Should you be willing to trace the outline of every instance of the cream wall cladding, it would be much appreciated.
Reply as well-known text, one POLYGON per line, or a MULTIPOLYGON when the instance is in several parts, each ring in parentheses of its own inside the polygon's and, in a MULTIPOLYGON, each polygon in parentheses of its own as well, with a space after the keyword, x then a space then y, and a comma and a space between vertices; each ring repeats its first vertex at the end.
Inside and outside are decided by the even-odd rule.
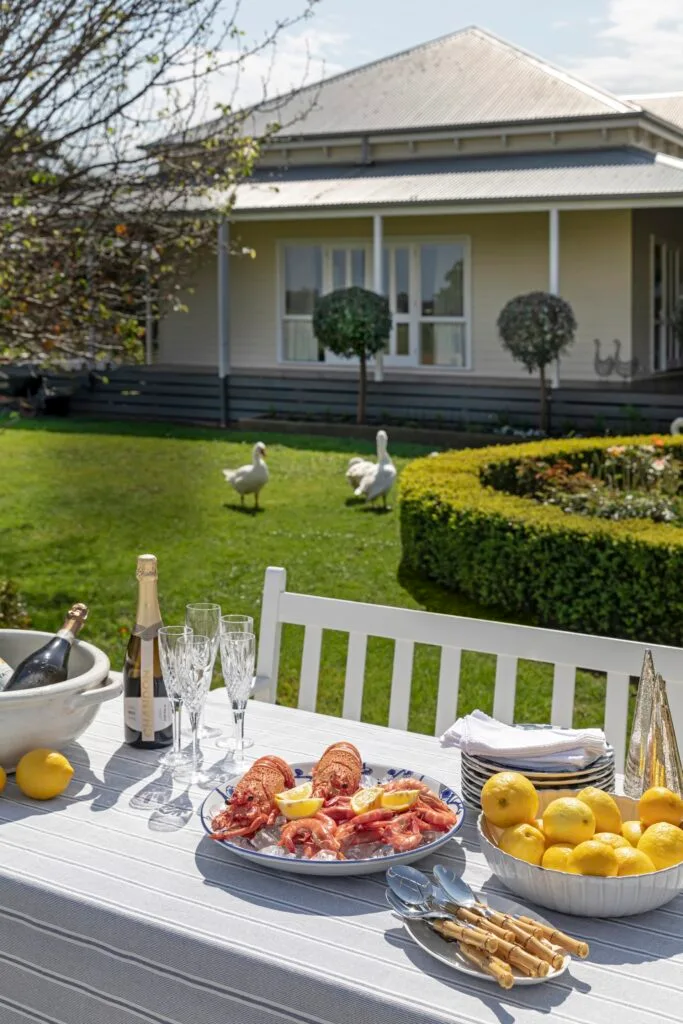
MULTIPOLYGON (((383 226, 386 241, 466 236, 470 242, 470 310, 471 368, 460 375, 525 380, 529 374, 502 349, 495 322, 504 304, 515 295, 548 287, 548 213, 494 213, 471 215, 385 217, 383 226)), ((580 326, 574 348, 563 362, 563 375, 570 379, 595 379, 593 338, 622 338, 622 359, 630 355, 631 325, 630 211, 571 211, 560 215, 560 282, 562 294, 572 303, 580 326)), ((231 365, 237 369, 278 368, 279 304, 278 245, 288 240, 359 241, 372 242, 372 220, 368 217, 234 223, 232 227, 233 243, 254 249, 255 255, 230 257, 231 365)), ((160 362, 216 366, 216 256, 203 258, 195 276, 195 294, 187 297, 190 313, 170 315, 160 326, 160 362)), ((415 371, 442 374, 441 369, 415 371)))

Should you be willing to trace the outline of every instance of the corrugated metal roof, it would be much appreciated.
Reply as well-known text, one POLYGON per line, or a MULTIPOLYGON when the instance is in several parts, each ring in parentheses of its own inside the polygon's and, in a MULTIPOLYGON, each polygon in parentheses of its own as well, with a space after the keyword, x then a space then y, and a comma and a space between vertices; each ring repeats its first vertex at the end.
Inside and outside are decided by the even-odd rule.
POLYGON ((259 136, 275 121, 283 126, 279 135, 301 137, 364 133, 535 121, 634 113, 640 108, 569 74, 477 27, 469 27, 453 34, 344 73, 271 101, 246 122, 246 128, 259 136))
POLYGON ((531 155, 513 154, 490 157, 457 157, 447 160, 418 161, 349 168, 301 169, 269 174, 262 172, 238 187, 234 212, 373 207, 407 204, 465 203, 612 197, 673 196, 683 197, 683 160, 633 149, 624 148, 599 152, 548 153, 531 155))
POLYGON ((629 101, 636 103, 655 116, 668 122, 683 131, 683 92, 678 93, 644 95, 637 97, 629 97, 629 101))

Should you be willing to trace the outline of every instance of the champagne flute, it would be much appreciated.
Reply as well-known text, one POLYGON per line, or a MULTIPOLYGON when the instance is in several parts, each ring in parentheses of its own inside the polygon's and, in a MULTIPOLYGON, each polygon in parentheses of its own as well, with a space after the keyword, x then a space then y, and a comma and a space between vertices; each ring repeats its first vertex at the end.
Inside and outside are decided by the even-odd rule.
POLYGON ((165 686, 173 711, 173 743, 172 750, 163 754, 159 759, 159 763, 166 767, 174 769, 189 765, 191 759, 189 755, 181 750, 181 725, 183 700, 178 678, 177 656, 179 638, 193 634, 193 630, 187 625, 160 626, 158 633, 160 662, 165 686))
MULTIPOLYGON (((208 602, 200 602, 186 604, 186 624, 198 634, 208 636, 212 644, 212 657, 211 670, 208 677, 208 686, 210 690, 218 647, 218 639, 220 631, 221 608, 219 604, 208 602)), ((205 726, 202 715, 199 735, 201 739, 211 739, 221 735, 220 730, 214 727, 205 726)))
MULTIPOLYGON (((253 633, 253 617, 239 614, 229 614, 221 616, 220 625, 220 630, 221 634, 234 633, 253 633)), ((221 737, 216 742, 216 747, 233 749, 235 745, 235 741, 234 737, 221 737)), ((247 736, 243 736, 243 745, 245 748, 253 746, 254 740, 247 736)))
POLYGON ((189 782, 193 784, 202 783, 205 778, 199 770, 199 722, 209 688, 214 657, 212 641, 207 635, 188 634, 178 638, 176 647, 179 691, 189 716, 192 733, 191 760, 187 774, 183 768, 178 768, 178 774, 184 776, 189 773, 189 782))
POLYGON ((221 664, 226 691, 231 702, 235 723, 235 745, 233 757, 228 763, 233 774, 247 767, 244 754, 244 721, 248 699, 252 688, 256 643, 256 639, 254 633, 238 632, 223 632, 220 637, 221 664))

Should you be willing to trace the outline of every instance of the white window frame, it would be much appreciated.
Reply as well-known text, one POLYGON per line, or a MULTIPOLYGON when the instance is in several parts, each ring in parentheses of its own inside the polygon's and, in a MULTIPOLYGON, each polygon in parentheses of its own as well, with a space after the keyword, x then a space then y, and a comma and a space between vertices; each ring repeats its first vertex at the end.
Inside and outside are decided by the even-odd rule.
MULTIPOLYGON (((449 235, 409 236, 384 236, 382 250, 409 249, 410 297, 409 314, 399 314, 402 323, 408 321, 410 337, 410 356, 385 355, 384 364, 389 368, 404 368, 432 375, 472 373, 472 252, 470 235, 449 235), (423 317, 421 310, 421 270, 420 251, 424 244, 461 244, 464 255, 463 296, 463 317, 423 317), (464 323, 465 345, 465 365, 461 367, 450 365, 422 365, 419 361, 420 327, 422 321, 432 323, 464 323)), ((277 316, 277 360, 280 365, 294 367, 347 367, 356 363, 356 359, 344 359, 327 352, 325 360, 284 360, 285 287, 285 249, 289 247, 304 247, 319 246, 322 254, 322 279, 323 295, 332 288, 332 251, 336 249, 364 249, 366 287, 372 290, 372 263, 373 253, 372 240, 365 238, 344 238, 340 239, 302 238, 291 239, 283 238, 277 244, 276 302, 277 316)), ((304 321, 310 319, 304 315, 289 315, 286 319, 304 321)), ((393 324, 391 346, 395 345, 395 324, 393 324)), ((392 294, 392 315, 395 314, 392 294)))

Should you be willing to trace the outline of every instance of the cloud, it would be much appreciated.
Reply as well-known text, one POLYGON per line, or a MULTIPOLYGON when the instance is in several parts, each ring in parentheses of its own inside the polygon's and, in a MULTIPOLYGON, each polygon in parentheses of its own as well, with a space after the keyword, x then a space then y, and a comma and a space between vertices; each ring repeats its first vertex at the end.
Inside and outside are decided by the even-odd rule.
POLYGON ((567 67, 589 81, 620 93, 683 91, 683 49, 680 44, 683 33, 683 5, 680 0, 609 0, 606 13, 593 37, 600 51, 596 56, 564 61, 567 67))
POLYGON ((216 115, 216 104, 229 104, 237 108, 298 89, 345 70, 344 66, 335 59, 348 37, 340 32, 308 28, 297 32, 283 33, 278 39, 276 45, 246 58, 238 63, 239 52, 226 50, 217 55, 218 63, 231 65, 224 71, 213 74, 207 81, 202 104, 193 117, 194 124, 210 119, 216 115))

